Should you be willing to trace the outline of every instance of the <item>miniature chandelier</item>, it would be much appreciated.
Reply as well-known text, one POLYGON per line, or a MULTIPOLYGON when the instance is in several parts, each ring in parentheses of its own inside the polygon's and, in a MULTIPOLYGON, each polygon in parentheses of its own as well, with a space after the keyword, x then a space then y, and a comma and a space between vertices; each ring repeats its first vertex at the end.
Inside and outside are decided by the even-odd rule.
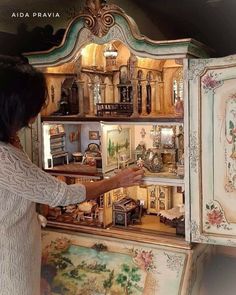
POLYGON ((110 59, 108 58, 115 59, 117 57, 118 53, 114 46, 111 44, 113 43, 109 43, 105 46, 104 55, 107 60, 107 58, 110 59))

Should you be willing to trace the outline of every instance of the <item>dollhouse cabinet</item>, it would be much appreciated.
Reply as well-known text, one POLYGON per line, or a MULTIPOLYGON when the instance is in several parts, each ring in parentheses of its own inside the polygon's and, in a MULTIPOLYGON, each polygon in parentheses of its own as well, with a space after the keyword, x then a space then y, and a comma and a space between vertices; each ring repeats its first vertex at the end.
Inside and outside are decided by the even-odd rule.
POLYGON ((128 281, 124 281, 124 275, 133 271, 137 274, 129 283, 134 295, 151 295, 198 294, 199 274, 213 248, 206 244, 236 245, 235 195, 236 185, 236 56, 209 60, 209 51, 203 44, 191 39, 167 41, 154 41, 142 36, 133 20, 118 6, 101 1, 87 1, 83 10, 70 24, 61 45, 46 52, 27 54, 29 62, 44 72, 49 90, 49 104, 33 127, 31 133, 22 135, 23 142, 29 142, 25 146, 34 162, 41 166, 49 173, 69 183, 97 180, 111 176, 124 166, 140 165, 146 171, 142 185, 108 192, 98 199, 95 204, 77 204, 73 207, 42 210, 48 218, 48 227, 43 234, 45 269, 58 265, 58 257, 65 262, 64 269, 58 268, 52 279, 44 278, 52 288, 65 288, 69 294, 91 294, 90 286, 95 294, 128 294, 128 281), (115 227, 113 211, 123 207, 129 221, 142 211, 141 222, 137 224, 130 222, 115 227), (68 153, 68 163, 48 165, 50 156, 54 151, 68 153), (56 126, 62 126, 65 132, 63 139, 49 133, 56 126), (179 220, 185 224, 185 236, 179 236, 174 225, 179 220), (160 220, 164 210, 166 219, 172 212, 180 212, 165 224, 160 220), (73 154, 83 154, 83 160, 79 162, 74 161, 73 154), (72 264, 68 262, 68 257, 74 259, 72 264), (66 104, 66 110, 59 108, 66 104), (133 206, 129 212, 129 203, 133 206))
POLYGON ((156 194, 156 190, 155 187, 150 187, 152 188, 149 188, 148 200, 147 211, 148 215, 150 213, 157 213, 158 211, 159 204, 158 203, 158 198, 156 194))
POLYGON ((158 214, 161 210, 167 210, 171 208, 171 187, 169 186, 152 186, 148 188, 148 196, 147 203, 148 201, 147 209, 147 213, 154 213, 158 214))
POLYGON ((159 186, 158 197, 158 210, 167 210, 171 208, 171 187, 165 186, 159 186))

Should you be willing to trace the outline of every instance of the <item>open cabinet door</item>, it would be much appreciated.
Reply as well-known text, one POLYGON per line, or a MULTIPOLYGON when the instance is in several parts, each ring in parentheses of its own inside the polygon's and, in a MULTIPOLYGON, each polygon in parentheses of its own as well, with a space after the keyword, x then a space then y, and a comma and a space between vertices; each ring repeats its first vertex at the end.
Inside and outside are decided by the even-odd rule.
POLYGON ((188 132, 189 182, 190 210, 191 242, 200 242, 236 246, 236 56, 229 56, 229 57, 213 59, 195 59, 189 60, 188 79, 188 90, 187 115, 188 132))
POLYGON ((19 134, 19 136, 23 149, 27 154, 33 163, 40 167, 42 167, 42 159, 41 138, 41 122, 40 115, 39 115, 33 124, 32 124, 28 127, 21 130, 19 134))

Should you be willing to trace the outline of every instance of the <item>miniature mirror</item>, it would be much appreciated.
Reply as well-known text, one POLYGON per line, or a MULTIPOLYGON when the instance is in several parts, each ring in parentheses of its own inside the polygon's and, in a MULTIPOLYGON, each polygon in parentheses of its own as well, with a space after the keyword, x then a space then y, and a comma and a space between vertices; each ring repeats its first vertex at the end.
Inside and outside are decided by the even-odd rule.
POLYGON ((161 127, 161 133, 160 137, 161 145, 163 148, 174 148, 175 146, 175 136, 176 130, 175 126, 170 126, 172 127, 161 127))

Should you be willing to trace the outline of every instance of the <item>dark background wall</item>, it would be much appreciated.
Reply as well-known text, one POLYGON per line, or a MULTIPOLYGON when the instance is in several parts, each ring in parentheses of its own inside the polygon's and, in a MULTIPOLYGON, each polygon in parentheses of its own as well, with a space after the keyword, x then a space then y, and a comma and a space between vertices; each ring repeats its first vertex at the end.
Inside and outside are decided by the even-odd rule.
MULTIPOLYGON (((142 34, 143 34, 154 40, 163 40, 185 38, 193 38, 206 44, 215 50, 215 56, 223 56, 236 53, 236 0, 113 0, 112 2, 123 8, 136 22, 142 34)), ((85 0, 0 0, 0 54, 15 54, 35 50, 44 50, 56 45, 60 44, 69 21, 78 13, 85 0), (58 12, 61 18, 15 18, 11 17, 13 12, 30 12, 58 12)), ((212 259, 212 263, 206 268, 202 291, 199 295, 216 295, 220 294, 231 295, 236 294, 236 281, 234 277, 236 269, 236 250, 234 249, 234 258, 219 255, 212 259)))
MULTIPOLYGON (((187 38, 193 38, 206 44, 215 50, 215 56, 222 56, 236 53, 236 24, 235 20, 236 0, 128 0, 113 0, 112 2, 123 8, 137 23, 142 34, 156 40, 187 38)), ((85 0, 0 0, 0 53, 8 53, 13 54, 25 51, 38 50, 44 50, 60 43, 70 19, 79 12, 85 0), (58 12, 61 18, 40 18, 31 16, 31 12, 58 12), (13 12, 18 12, 29 13, 30 17, 17 18, 11 17, 13 12)))

